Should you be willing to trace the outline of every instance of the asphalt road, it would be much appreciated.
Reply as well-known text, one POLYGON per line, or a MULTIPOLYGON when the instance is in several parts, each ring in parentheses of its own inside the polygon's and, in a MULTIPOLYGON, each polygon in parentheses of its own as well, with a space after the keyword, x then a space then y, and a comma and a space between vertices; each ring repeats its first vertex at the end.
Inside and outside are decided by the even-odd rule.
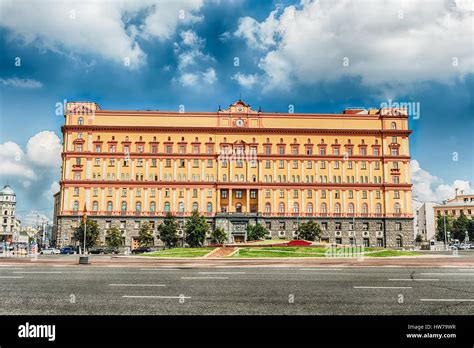
POLYGON ((474 311, 474 267, 337 267, 333 266, 305 267, 224 267, 202 268, 148 266, 138 267, 111 266, 47 265, 28 266, 0 264, 1 315, 16 314, 143 314, 147 315, 180 314, 190 315, 197 314, 294 314, 329 315, 419 314, 423 315, 458 314, 472 315, 474 311))

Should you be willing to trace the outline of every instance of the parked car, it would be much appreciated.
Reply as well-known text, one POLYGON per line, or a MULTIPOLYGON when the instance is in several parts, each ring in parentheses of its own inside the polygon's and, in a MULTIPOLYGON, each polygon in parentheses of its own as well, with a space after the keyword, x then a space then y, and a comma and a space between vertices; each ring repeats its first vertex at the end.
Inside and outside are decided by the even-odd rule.
POLYGON ((146 246, 142 246, 132 250, 132 254, 136 254, 155 251, 158 249, 155 247, 146 246))
POLYGON ((54 248, 46 248, 42 250, 41 249, 40 254, 44 254, 44 255, 48 254, 50 255, 59 254, 62 252, 58 249, 54 248))
POLYGON ((92 254, 118 254, 118 248, 110 246, 94 246, 89 249, 89 253, 92 254))
POLYGON ((68 246, 66 247, 64 247, 60 249, 60 254, 75 254, 76 252, 74 247, 68 246))

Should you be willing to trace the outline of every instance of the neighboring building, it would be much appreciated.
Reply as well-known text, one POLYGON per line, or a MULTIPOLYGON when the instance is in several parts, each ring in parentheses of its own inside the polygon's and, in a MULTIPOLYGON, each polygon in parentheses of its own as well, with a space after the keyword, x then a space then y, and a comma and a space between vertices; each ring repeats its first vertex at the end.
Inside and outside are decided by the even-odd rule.
POLYGON ((436 229, 435 223, 434 206, 437 204, 433 202, 426 202, 421 204, 416 211, 414 216, 415 226, 415 238, 418 234, 422 236, 423 240, 430 240, 435 239, 436 229))
POLYGON ((61 237, 59 232, 58 215, 60 211, 61 196, 61 192, 60 191, 53 195, 54 206, 53 209, 53 219, 52 232, 51 241, 53 245, 54 245, 58 244, 58 238, 60 239, 61 237))
POLYGON ((434 221, 436 216, 441 215, 450 215, 456 218, 460 216, 461 212, 469 218, 474 218, 474 194, 466 194, 462 191, 458 195, 458 189, 456 189, 455 198, 448 200, 443 204, 439 204, 434 206, 434 221))
POLYGON ((63 142, 60 207, 57 217, 62 245, 73 242, 72 235, 85 206, 89 217, 97 221, 102 231, 116 225, 123 233, 125 244, 133 248, 138 245, 138 232, 142 222, 149 221, 155 231, 167 212, 174 213, 182 224, 194 209, 204 215, 212 227, 223 227, 229 236, 229 241, 244 241, 246 225, 261 222, 267 226, 273 238, 293 238, 300 223, 313 219, 322 225, 324 242, 395 247, 413 245, 413 225, 410 169, 408 116, 404 109, 372 109, 350 108, 339 114, 303 114, 260 112, 239 100, 226 109, 213 112, 126 111, 101 110, 96 103, 70 103, 66 104, 65 123, 62 128, 63 142))
POLYGON ((19 220, 17 220, 15 216, 16 208, 16 195, 13 189, 9 185, 5 185, 0 191, 1 223, 2 221, 0 232, 0 241, 13 242, 13 235, 19 228, 19 220))
POLYGON ((418 210, 423 204, 424 203, 417 200, 418 199, 413 198, 412 201, 412 211, 413 215, 414 239, 419 233, 419 228, 418 230, 419 225, 418 220, 418 210))

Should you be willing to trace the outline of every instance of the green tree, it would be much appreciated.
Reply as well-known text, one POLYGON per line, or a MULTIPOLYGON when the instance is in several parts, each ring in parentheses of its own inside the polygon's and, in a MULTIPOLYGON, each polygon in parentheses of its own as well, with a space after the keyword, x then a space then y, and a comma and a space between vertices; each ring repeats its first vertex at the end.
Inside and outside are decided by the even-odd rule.
POLYGON ((139 232, 139 236, 140 246, 148 246, 154 244, 154 237, 153 232, 149 223, 148 222, 144 222, 141 226, 139 232))
POLYGON ((171 248, 176 246, 178 239, 177 231, 178 227, 177 223, 174 217, 168 212, 162 224, 158 228, 159 237, 165 245, 165 247, 171 248))
POLYGON ((206 235, 209 231, 209 226, 206 221, 205 218, 196 211, 193 211, 191 216, 186 223, 185 227, 186 239, 186 243, 191 247, 201 247, 205 241, 206 235))
POLYGON ((247 233, 247 240, 250 241, 256 240, 260 240, 264 239, 267 234, 269 233, 265 226, 260 223, 256 223, 258 224, 252 225, 248 224, 246 229, 247 233))
POLYGON ((423 242, 421 241, 423 240, 421 235, 419 234, 417 234, 415 240, 415 242, 419 243, 423 242))
POLYGON ((449 215, 445 217, 440 214, 437 216, 436 227, 436 240, 440 241, 444 241, 445 239, 444 231, 445 229, 445 222, 446 224, 446 232, 451 232, 452 230, 453 217, 449 215))
POLYGON ((465 237, 465 232, 470 230, 469 229, 470 225, 470 221, 467 217, 462 211, 460 215, 457 219, 456 218, 453 222, 453 229, 451 235, 453 239, 457 239, 461 241, 461 242, 464 241, 465 237))
POLYGON ((122 234, 118 228, 117 227, 113 227, 109 229, 108 228, 106 235, 106 242, 108 246, 114 247, 118 247, 122 245, 122 234))
POLYGON ((319 239, 322 233, 321 229, 319 225, 319 224, 312 220, 308 220, 310 221, 303 223, 299 225, 299 228, 297 232, 298 234, 298 238, 303 240, 314 241, 317 239, 319 239))
MULTIPOLYGON (((86 234, 86 245, 88 249, 96 245, 100 234, 100 230, 96 221, 91 220, 87 220, 86 225, 87 223, 86 234)), ((82 248, 84 248, 84 224, 82 221, 80 225, 76 228, 74 234, 74 238, 79 241, 82 248)))
POLYGON ((226 232, 221 228, 220 227, 215 229, 211 233, 211 242, 217 244, 222 244, 226 242, 228 237, 226 232))

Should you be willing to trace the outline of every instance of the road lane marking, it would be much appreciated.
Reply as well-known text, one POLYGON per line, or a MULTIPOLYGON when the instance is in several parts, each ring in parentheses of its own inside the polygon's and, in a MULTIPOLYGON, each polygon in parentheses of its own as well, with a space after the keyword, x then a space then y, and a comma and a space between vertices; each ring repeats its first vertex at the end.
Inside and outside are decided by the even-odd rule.
POLYGON ((246 272, 198 272, 198 274, 246 274, 246 272))
POLYGON ((63 272, 59 271, 22 271, 18 272, 12 272, 15 274, 60 274, 63 272))
POLYGON ((193 279, 198 280, 202 280, 217 279, 224 280, 229 278, 227 277, 181 277, 181 279, 186 280, 191 280, 193 279))
POLYGON ((144 268, 146 269, 140 269, 140 271, 179 271, 180 269, 164 268, 156 268, 150 269, 144 268))
POLYGON ((429 302, 474 302, 474 299, 420 299, 420 301, 429 302))
POLYGON ((334 268, 301 268, 300 271, 342 271, 342 269, 334 268))
POLYGON ((392 287, 386 286, 388 287, 378 286, 355 286, 352 288, 359 289, 412 289, 412 287, 392 287))
POLYGON ((389 279, 389 281, 439 281, 439 279, 423 279, 419 278, 421 279, 389 279))
POLYGON ((124 295, 121 297, 126 298, 150 298, 169 299, 187 299, 192 298, 189 296, 162 296, 148 295, 150 296, 142 295, 124 295))
POLYGON ((0 276, 1 279, 22 279, 25 277, 21 276, 0 276))
POLYGON ((109 286, 125 286, 123 287, 129 286, 146 287, 163 287, 167 285, 163 284, 135 284, 131 283, 133 284, 109 284, 109 286))
POLYGON ((419 273, 419 275, 474 275, 474 272, 471 273, 467 272, 460 272, 456 273, 452 272, 445 272, 441 273, 419 273))

